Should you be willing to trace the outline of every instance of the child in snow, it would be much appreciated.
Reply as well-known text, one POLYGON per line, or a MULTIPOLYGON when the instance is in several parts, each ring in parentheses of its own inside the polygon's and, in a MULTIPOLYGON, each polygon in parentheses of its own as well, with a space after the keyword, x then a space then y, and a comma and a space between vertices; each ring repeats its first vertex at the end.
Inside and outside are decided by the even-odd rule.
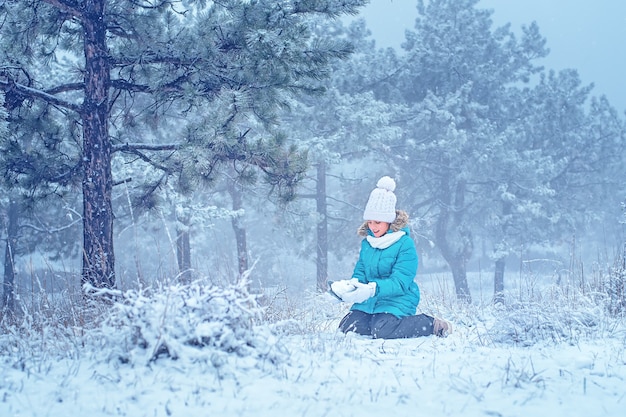
POLYGON ((418 259, 414 241, 409 237, 408 214, 401 210, 396 210, 395 181, 386 175, 378 181, 377 186, 371 193, 362 218, 366 221, 357 231, 363 238, 358 260, 355 266, 352 279, 332 282, 329 290, 344 302, 353 303, 351 310, 341 321, 339 325, 340 330, 345 333, 351 331, 361 334, 383 339, 408 338, 431 335, 446 336, 450 330, 450 325, 446 321, 423 314, 415 315, 420 298, 420 291, 414 279, 417 271, 418 259))

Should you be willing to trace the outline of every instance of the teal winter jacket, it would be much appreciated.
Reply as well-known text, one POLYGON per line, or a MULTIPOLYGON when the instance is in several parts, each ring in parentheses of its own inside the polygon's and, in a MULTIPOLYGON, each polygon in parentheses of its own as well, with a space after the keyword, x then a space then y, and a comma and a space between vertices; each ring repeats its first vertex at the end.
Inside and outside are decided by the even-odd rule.
POLYGON ((376 294, 362 303, 356 303, 350 308, 372 314, 377 313, 389 313, 399 317, 414 315, 420 299, 420 291, 415 279, 418 266, 418 258, 415 245, 409 234, 408 221, 408 213, 397 209, 396 220, 392 223, 387 235, 378 239, 390 238, 389 234, 405 232, 399 239, 386 248, 376 248, 377 244, 373 235, 365 222, 359 229, 359 235, 366 237, 362 241, 358 260, 354 268, 353 277, 364 283, 376 282, 376 294), (373 245, 368 239, 373 239, 373 245))

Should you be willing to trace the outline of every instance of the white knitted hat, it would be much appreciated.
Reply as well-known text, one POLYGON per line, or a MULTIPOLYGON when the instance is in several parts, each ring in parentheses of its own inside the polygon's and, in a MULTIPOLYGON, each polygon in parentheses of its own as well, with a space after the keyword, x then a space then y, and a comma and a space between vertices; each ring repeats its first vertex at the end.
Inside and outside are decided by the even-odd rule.
POLYGON ((378 180, 376 188, 371 192, 363 215, 363 220, 371 220, 392 223, 396 217, 396 197, 393 191, 395 190, 396 184, 394 180, 388 176, 384 176, 378 180))

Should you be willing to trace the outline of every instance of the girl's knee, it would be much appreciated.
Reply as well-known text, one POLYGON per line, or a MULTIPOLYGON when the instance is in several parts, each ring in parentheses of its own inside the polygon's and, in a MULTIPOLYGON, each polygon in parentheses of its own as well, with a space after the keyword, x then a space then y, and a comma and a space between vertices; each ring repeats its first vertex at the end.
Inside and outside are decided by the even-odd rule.
POLYGON ((357 311, 351 311, 342 319, 339 325, 339 329, 344 333, 353 332, 363 335, 370 335, 371 332, 370 327, 371 315, 363 312, 357 311))
POLYGON ((371 331, 371 335, 375 338, 384 339, 395 338, 395 334, 399 324, 400 320, 396 317, 390 314, 381 313, 383 314, 377 314, 375 318, 372 320, 371 331))

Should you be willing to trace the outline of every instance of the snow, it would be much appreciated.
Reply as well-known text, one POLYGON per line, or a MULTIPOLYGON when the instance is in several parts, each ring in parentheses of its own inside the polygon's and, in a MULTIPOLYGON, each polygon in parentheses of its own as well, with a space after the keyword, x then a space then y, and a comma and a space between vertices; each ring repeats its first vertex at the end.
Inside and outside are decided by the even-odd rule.
MULTIPOLYGON (((0 416, 258 416, 372 416, 376 415, 481 416, 622 416, 626 407, 626 328, 621 318, 571 326, 565 331, 532 334, 533 340, 522 339, 523 344, 503 337, 501 330, 519 325, 510 319, 527 310, 507 311, 502 307, 445 305, 425 290, 425 308, 438 308, 454 325, 453 333, 446 338, 430 337, 398 340, 376 340, 353 334, 343 335, 335 329, 347 307, 332 301, 329 296, 308 296, 299 309, 288 312, 291 318, 257 325, 257 334, 245 314, 255 315, 244 302, 241 310, 229 311, 229 321, 221 320, 218 311, 224 307, 205 309, 214 322, 234 327, 239 317, 246 332, 267 336, 266 344, 257 344, 237 330, 230 332, 246 339, 248 348, 260 349, 256 354, 220 348, 215 342, 193 347, 180 342, 176 358, 161 356, 147 362, 131 354, 122 362, 110 353, 124 332, 116 332, 110 324, 76 337, 31 333, 29 338, 7 333, 0 336, 0 416)), ((221 297, 212 288, 203 292, 195 287, 191 292, 171 291, 167 302, 175 318, 158 318, 164 323, 158 340, 179 337, 181 328, 192 325, 207 331, 199 317, 203 317, 202 299, 221 297), (179 328, 167 334, 168 319, 179 328), (173 301, 177 296, 189 303, 173 301)), ((147 317, 159 310, 150 297, 133 294, 126 299, 139 301, 147 317)), ((537 305, 547 317, 555 317, 548 303, 537 305)), ((238 288, 224 292, 224 299, 232 299, 234 293, 246 298, 238 288)), ((116 309, 138 315, 137 308, 116 309)), ((155 324, 138 318, 139 327, 155 324)), ((146 332, 144 344, 154 347, 146 332)), ((129 354, 142 347, 126 347, 129 354)), ((121 323, 114 316, 109 323, 121 323)))

